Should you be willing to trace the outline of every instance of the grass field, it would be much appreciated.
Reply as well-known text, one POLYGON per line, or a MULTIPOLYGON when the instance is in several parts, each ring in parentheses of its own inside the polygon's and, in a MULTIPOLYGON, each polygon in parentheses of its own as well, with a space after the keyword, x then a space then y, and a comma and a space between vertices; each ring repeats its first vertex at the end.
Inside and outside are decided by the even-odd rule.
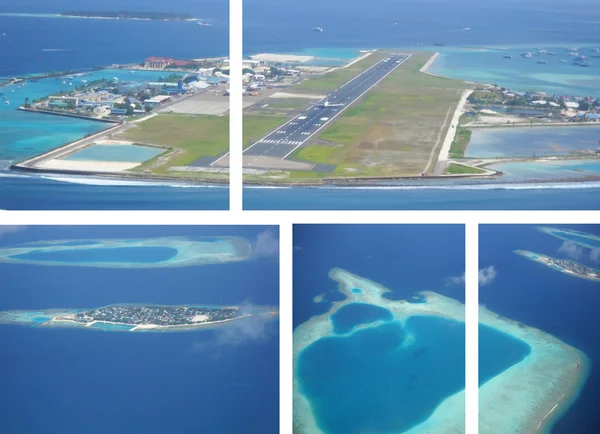
POLYGON ((121 136, 128 141, 159 145, 170 149, 171 151, 145 163, 138 170, 144 170, 148 169, 155 173, 161 174, 172 173, 167 171, 170 167, 187 165, 201 157, 217 155, 228 150, 229 144, 229 118, 225 116, 218 116, 198 115, 194 116, 173 114, 159 114, 159 115, 140 123, 124 132, 121 136))
MULTIPOLYGON (((334 176, 403 176, 418 175, 424 171, 431 171, 437 160, 435 154, 431 166, 427 164, 433 148, 438 143, 437 153, 447 129, 447 125, 443 126, 455 110, 461 92, 468 86, 461 81, 432 76, 419 71, 433 53, 416 53, 358 102, 346 110, 336 121, 321 132, 318 139, 340 146, 310 146, 298 152, 294 158, 320 163, 336 165, 334 176)), ((321 79, 318 88, 339 78, 328 80, 321 79)), ((310 86, 305 82, 300 85, 310 86)))
POLYGON ((472 132, 472 130, 459 126, 457 128, 456 134, 450 148, 449 155, 450 158, 463 158, 467 147, 470 141, 472 132))
POLYGON ((480 174, 485 173, 485 170, 480 169, 473 167, 466 166, 452 163, 447 168, 445 174, 480 174))
POLYGON ((243 137, 244 149, 262 138, 270 131, 288 121, 288 119, 280 116, 270 116, 252 115, 244 114, 243 121, 243 137))

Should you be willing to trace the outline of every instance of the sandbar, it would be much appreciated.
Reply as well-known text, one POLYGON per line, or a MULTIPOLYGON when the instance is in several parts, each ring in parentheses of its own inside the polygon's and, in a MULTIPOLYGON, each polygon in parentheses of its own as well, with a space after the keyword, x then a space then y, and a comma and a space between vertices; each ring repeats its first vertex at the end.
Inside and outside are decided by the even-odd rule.
POLYGON ((251 247, 249 241, 243 238, 226 236, 222 237, 167 237, 143 239, 102 239, 38 241, 0 248, 0 262, 16 264, 29 264, 55 266, 77 266, 111 268, 155 268, 193 266, 234 262, 245 260, 251 255, 251 247), (172 249, 174 255, 167 259, 152 262, 118 261, 109 261, 100 259, 77 262, 72 260, 29 259, 23 256, 29 254, 75 253, 79 252, 94 253, 94 250, 111 249, 144 248, 153 248, 157 247, 172 249))
POLYGON ((544 227, 542 226, 535 229, 546 234, 583 247, 593 249, 600 247, 600 237, 595 235, 570 229, 562 229, 550 227, 544 227))
POLYGON ((290 62, 297 62, 301 63, 313 60, 317 57, 313 56, 305 55, 283 54, 262 53, 258 54, 249 56, 251 60, 254 60, 269 62, 279 62, 283 63, 290 62))

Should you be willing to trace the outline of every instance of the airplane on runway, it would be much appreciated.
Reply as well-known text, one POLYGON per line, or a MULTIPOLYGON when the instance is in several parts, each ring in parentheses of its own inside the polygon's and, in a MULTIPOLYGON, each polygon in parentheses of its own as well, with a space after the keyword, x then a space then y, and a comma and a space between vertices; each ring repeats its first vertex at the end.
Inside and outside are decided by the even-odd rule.
POLYGON ((312 104, 318 107, 326 108, 327 107, 335 107, 344 106, 344 104, 342 103, 331 103, 327 100, 329 99, 327 97, 323 103, 312 104))

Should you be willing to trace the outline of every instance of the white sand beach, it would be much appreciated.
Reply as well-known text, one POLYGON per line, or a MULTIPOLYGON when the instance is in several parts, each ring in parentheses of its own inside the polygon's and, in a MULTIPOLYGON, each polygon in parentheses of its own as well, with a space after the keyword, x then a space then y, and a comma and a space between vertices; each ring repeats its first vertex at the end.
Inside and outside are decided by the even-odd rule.
POLYGON ((70 160, 50 159, 37 164, 35 168, 51 170, 60 170, 88 172, 113 172, 117 173, 132 169, 142 164, 138 162, 119 162, 97 161, 80 161, 70 160))
POLYGON ((313 60, 315 59, 315 56, 300 55, 288 54, 279 54, 263 53, 253 55, 248 57, 253 60, 272 62, 283 62, 281 63, 290 62, 296 62, 301 63, 313 60))

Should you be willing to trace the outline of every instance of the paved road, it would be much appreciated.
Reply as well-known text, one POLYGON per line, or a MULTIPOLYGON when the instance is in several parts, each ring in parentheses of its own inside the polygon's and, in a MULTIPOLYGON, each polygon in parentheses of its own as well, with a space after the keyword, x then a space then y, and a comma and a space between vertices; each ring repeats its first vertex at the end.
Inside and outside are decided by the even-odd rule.
POLYGON ((404 62, 410 56, 393 54, 387 57, 332 92, 324 99, 304 112, 289 121, 246 149, 243 154, 273 157, 284 159, 305 143, 318 131, 324 127, 348 107, 404 62), (326 100, 329 105, 325 105, 326 100), (334 104, 343 104, 338 106, 334 104))

